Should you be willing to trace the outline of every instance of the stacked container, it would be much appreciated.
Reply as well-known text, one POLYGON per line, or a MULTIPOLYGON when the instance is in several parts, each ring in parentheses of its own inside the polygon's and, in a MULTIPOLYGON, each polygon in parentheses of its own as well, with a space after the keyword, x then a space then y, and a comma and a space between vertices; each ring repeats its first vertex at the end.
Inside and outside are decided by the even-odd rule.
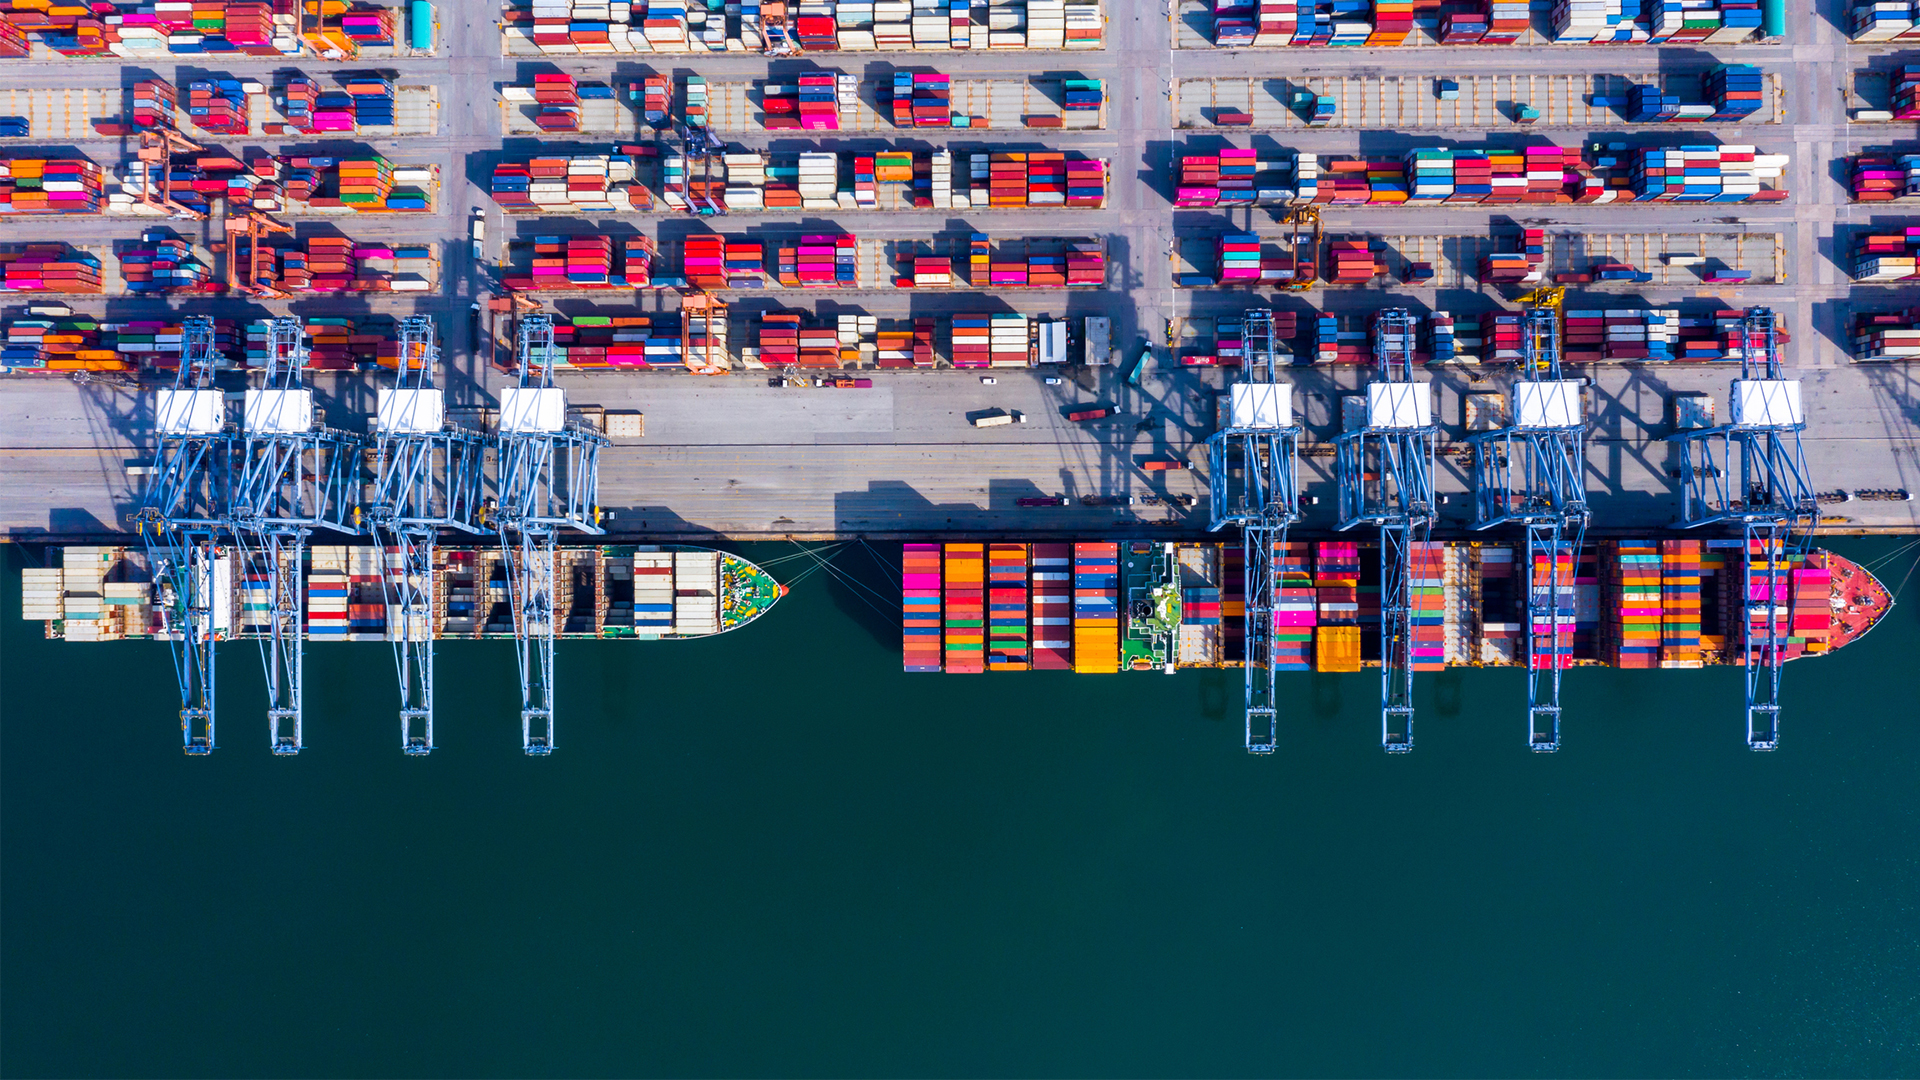
POLYGON ((52 243, 28 244, 21 251, 0 252, 0 291, 13 292, 96 294, 101 293, 100 264, 98 257, 56 242, 52 243))
POLYGON ((1605 658, 1612 666, 1624 668, 1654 668, 1661 663, 1663 614, 1662 591, 1662 557, 1657 543, 1645 540, 1620 540, 1613 545, 1610 579, 1612 617, 1605 639, 1605 658))
POLYGON ((153 230, 142 234, 140 247, 123 249, 118 254, 121 276, 129 293, 134 295, 205 291, 212 283, 212 271, 195 257, 191 243, 179 238, 168 231, 153 230))
POLYGON ((169 81, 156 79, 148 79, 135 82, 131 102, 131 119, 135 130, 172 129, 176 127, 177 103, 177 91, 169 81))
POLYGON ((1701 609, 1702 543, 1697 540, 1664 540, 1660 542, 1661 600, 1661 633, 1660 666, 1664 668, 1697 668, 1702 666, 1701 641, 1701 609))
POLYGON ((1920 155, 1903 155, 1896 157, 1873 155, 1861 155, 1853 159, 1850 171, 1852 200, 1856 202, 1875 202, 1892 201, 1920 196, 1920 155))
POLYGON ((101 210, 102 174, 98 165, 85 159, 0 159, 0 214, 96 214, 101 210))
POLYGON ((1569 547, 1556 552, 1534 551, 1531 572, 1532 664, 1538 670, 1570 668, 1574 653, 1576 572, 1576 553, 1569 547))
POLYGON ((906 543, 903 556, 903 651, 905 672, 939 672, 942 668, 942 560, 940 544, 906 543))
POLYGON ((1352 672, 1361 669, 1358 591, 1361 571, 1358 543, 1346 540, 1317 543, 1313 581, 1317 610, 1315 669, 1324 672, 1352 672))
POLYGON ((1073 649, 1075 673, 1117 673, 1119 669, 1120 612, 1119 608, 1118 543, 1080 542, 1073 545, 1074 600, 1073 649))
POLYGON ((989 636, 987 646, 987 661, 990 671, 1025 671, 1031 667, 1029 642, 1028 549, 1024 543, 993 543, 988 548, 988 588, 989 636))
POLYGON ((891 87, 891 118, 894 125, 901 128, 952 127, 950 76, 934 73, 915 73, 895 71, 891 87))
POLYGON ((1519 617, 1520 597, 1515 571, 1515 551, 1512 547, 1485 545, 1478 549, 1479 580, 1478 629, 1479 651, 1473 658, 1481 664, 1510 664, 1519 662, 1523 630, 1519 617))
MULTIPOLYGON (((312 547, 306 585, 307 633, 312 639, 322 641, 346 641, 351 633, 349 614, 351 582, 346 561, 346 548, 328 545, 312 547)), ((249 573, 249 586, 253 576, 249 573)))
POLYGON ((1856 360, 1873 361, 1909 361, 1920 359, 1920 309, 1908 309, 1896 313, 1857 313, 1853 329, 1852 354, 1856 360))
POLYGON ((1316 597, 1311 569, 1312 545, 1302 541, 1275 541, 1271 568, 1275 578, 1275 603, 1273 612, 1272 661, 1277 670, 1306 671, 1312 669, 1314 629, 1317 622, 1316 597))
POLYGON ((1785 190, 1763 188, 1763 182, 1782 177, 1787 155, 1757 155, 1752 146, 1685 146, 1669 149, 1638 148, 1634 151, 1629 184, 1635 201, 1719 202, 1778 201, 1785 199, 1785 190))
POLYGON ((944 670, 949 673, 980 673, 985 671, 984 654, 985 631, 984 608, 984 547, 978 543, 950 543, 944 545, 944 607, 945 611, 944 670))
POLYGON ((1032 665, 1035 670, 1068 670, 1072 668, 1074 597, 1070 545, 1065 543, 1035 543, 1031 549, 1032 643, 1032 665))
MULTIPOLYGON (((1409 544, 1410 575, 1409 586, 1410 618, 1412 630, 1410 659, 1413 671, 1440 671, 1446 666, 1445 571, 1445 544, 1436 540, 1409 544)), ((1568 594, 1570 599, 1572 585, 1569 581, 1568 594)))
POLYGON ((1856 234, 1853 255, 1852 276, 1857 282, 1879 282, 1920 279, 1920 230, 1920 226, 1909 226, 1897 231, 1856 234))

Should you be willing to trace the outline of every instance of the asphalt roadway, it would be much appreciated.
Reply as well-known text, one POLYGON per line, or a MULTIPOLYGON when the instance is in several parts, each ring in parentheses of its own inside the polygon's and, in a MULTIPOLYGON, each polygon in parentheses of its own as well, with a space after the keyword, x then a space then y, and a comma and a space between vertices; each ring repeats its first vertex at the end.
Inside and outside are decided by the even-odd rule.
MULTIPOLYGON (((487 343, 469 338, 467 309, 494 281, 468 252, 468 215, 484 208, 491 240, 617 227, 668 236, 709 225, 723 232, 832 226, 866 237, 907 239, 978 228, 997 236, 1106 236, 1111 267, 1107 288, 1067 294, 861 291, 742 302, 896 316, 1003 308, 1036 313, 1109 316, 1128 356, 1173 318, 1231 315, 1273 298, 1245 292, 1173 290, 1169 255, 1176 232, 1271 225, 1269 211, 1172 212, 1168 196, 1176 157, 1231 142, 1330 153, 1393 153, 1412 146, 1574 144, 1586 139, 1747 142, 1792 156, 1787 203, 1737 207, 1570 207, 1530 216, 1472 208, 1327 211, 1327 231, 1414 235, 1535 224, 1568 230, 1784 233, 1785 281, 1740 289, 1662 287, 1572 296, 1569 307, 1769 305, 1785 313, 1794 339, 1785 360, 1808 389, 1807 461, 1818 490, 1920 489, 1920 375, 1912 365, 1852 364, 1846 348, 1851 312, 1920 305, 1920 287, 1853 287, 1841 263, 1853 230, 1901 218, 1848 204, 1841 159, 1866 147, 1908 144, 1914 125, 1849 124, 1845 109, 1855 70, 1920 58, 1846 43, 1835 0, 1791 8, 1789 44, 1714 49, 1622 47, 1180 50, 1164 6, 1111 3, 1104 51, 1036 54, 838 54, 799 60, 732 54, 695 57, 505 58, 491 6, 440 4, 440 55, 347 65, 301 62, 309 73, 377 67, 437 88, 442 111, 436 135, 360 143, 405 164, 438 164, 443 185, 433 214, 290 220, 376 242, 442 243, 439 293, 287 300, 69 298, 76 310, 116 317, 170 313, 435 314, 443 330, 452 404, 485 406, 510 379, 483 361, 487 343), (895 145, 1067 149, 1112 160, 1109 206, 1100 210, 737 215, 714 223, 654 215, 603 221, 502 217, 485 193, 493 163, 553 146, 591 148, 591 140, 504 139, 498 88, 555 68, 618 84, 653 70, 738 82, 818 67, 879 76, 893 62, 974 78, 1075 73, 1108 81, 1107 127, 1092 131, 915 131, 895 145), (1406 131, 1298 130, 1223 137, 1173 126, 1172 78, 1700 71, 1719 59, 1782 73, 1784 123, 1731 127, 1406 131)), ((669 537, 1084 533, 1103 528, 1206 527, 1205 442, 1225 372, 1153 364, 1137 388, 1119 384, 1113 369, 1078 369, 1050 387, 1040 371, 998 370, 990 387, 970 371, 874 372, 871 390, 773 389, 762 371, 715 378, 663 373, 562 376, 573 403, 644 411, 647 436, 619 443, 602 458, 601 499, 616 535, 669 537), (1119 404, 1124 414, 1088 425, 1065 421, 1068 404, 1119 404), (967 417, 984 409, 1020 410, 1027 423, 975 430, 967 417), (1019 507, 1028 495, 1073 496, 1069 507, 1019 507), (1189 461, 1190 471, 1145 472, 1145 459, 1189 461), (1132 496, 1133 505, 1082 505, 1086 496, 1132 496)), ((15 538, 108 537, 137 503, 140 479, 126 470, 151 452, 150 393, 21 377, 0 382, 0 526, 15 538)), ((1597 532, 1643 531, 1672 523, 1679 509, 1666 416, 1671 392, 1709 390, 1725 409, 1726 369, 1676 364, 1658 367, 1594 366, 1589 473, 1597 532)), ((1301 463, 1309 529, 1332 529, 1334 489, 1325 441, 1334 431, 1340 394, 1358 389, 1364 374, 1353 370, 1293 371, 1311 444, 1301 463)), ((1460 367, 1433 372, 1444 435, 1438 478, 1443 526, 1466 527, 1468 478, 1447 451, 1463 435, 1461 393, 1503 388, 1505 377, 1460 367)), ((1319 289, 1307 302, 1342 313, 1396 305, 1470 312, 1494 305, 1492 290, 1409 289, 1319 289)), ((124 86, 150 69, 68 61, 7 61, 13 86, 124 86)), ((58 238, 78 243, 132 239, 141 220, 105 217, 7 223, 0 241, 58 238)), ((1912 530, 1920 525, 1914 503, 1859 499, 1827 505, 1829 529, 1912 530)), ((316 379, 331 424, 363 429, 372 389, 360 375, 316 379)), ((117 139, 37 146, 81 151, 105 163, 123 155, 117 139)), ((813 139, 738 135, 740 145, 781 149, 832 145, 813 139)), ((354 142, 257 144, 227 148, 340 152, 354 142)), ((224 70, 261 77, 282 66, 238 59, 224 70)), ((184 83, 197 68, 156 71, 184 83)), ((875 146, 871 133, 842 145, 875 146)))

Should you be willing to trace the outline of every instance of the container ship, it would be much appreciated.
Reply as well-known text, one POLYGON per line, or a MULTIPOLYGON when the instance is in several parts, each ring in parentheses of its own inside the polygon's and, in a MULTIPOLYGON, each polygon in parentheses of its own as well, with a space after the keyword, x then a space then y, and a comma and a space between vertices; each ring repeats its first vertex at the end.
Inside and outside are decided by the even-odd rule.
MULTIPOLYGON (((555 568, 555 634, 561 638, 670 640, 707 637, 737 629, 764 614, 786 591, 769 573, 745 558, 707 548, 672 545, 603 545, 558 548, 555 568)), ((47 637, 80 642, 151 638, 163 633, 143 548, 70 546, 50 549, 59 565, 24 570, 22 616, 45 622, 47 637)), ((403 635, 406 621, 382 566, 397 574, 403 565, 397 552, 376 546, 309 546, 302 569, 305 625, 309 641, 387 641, 403 635)), ((502 554, 498 548, 442 546, 436 551, 432 636, 437 639, 514 638, 514 624, 502 554)), ((222 548, 213 562, 214 598, 210 619, 217 638, 251 637, 268 632, 269 581, 231 548, 222 548)))
MULTIPOLYGON (((1694 668, 1746 663, 1750 637, 1758 650, 1772 618, 1788 659, 1822 655, 1858 639, 1876 624, 1892 606, 1889 590, 1867 570, 1829 550, 1790 554, 1777 594, 1742 597, 1742 540, 1620 539, 1561 554, 1558 576, 1542 551, 1535 567, 1526 567, 1524 546, 1489 542, 1429 542, 1413 545, 1413 662, 1416 672, 1455 666, 1524 666, 1528 659, 1527 592, 1558 587, 1559 624, 1544 614, 1534 628, 1536 667, 1694 668)), ((1240 665, 1246 621, 1244 555, 1238 542, 1103 541, 908 543, 903 558, 903 653, 906 672, 1068 670, 1088 674, 1240 665)), ((1276 542, 1273 656, 1278 671, 1353 672, 1380 664, 1379 565, 1375 545, 1349 540, 1276 542)))

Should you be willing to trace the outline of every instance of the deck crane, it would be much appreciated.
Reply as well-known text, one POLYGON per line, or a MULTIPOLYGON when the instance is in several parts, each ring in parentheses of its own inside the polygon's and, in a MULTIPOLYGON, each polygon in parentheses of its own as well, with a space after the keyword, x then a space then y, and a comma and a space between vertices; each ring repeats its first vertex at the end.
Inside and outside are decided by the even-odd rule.
POLYGON ((1290 384, 1278 380, 1279 357, 1271 309, 1253 309, 1245 314, 1241 379, 1230 386, 1228 425, 1208 439, 1212 530, 1239 524, 1243 539, 1246 618, 1244 653, 1246 748, 1251 753, 1272 753, 1278 743, 1273 641, 1277 583, 1273 565, 1274 552, 1284 544, 1289 526, 1298 520, 1297 459, 1301 429, 1293 420, 1290 384))
POLYGON ((1561 679, 1573 626, 1572 580, 1590 516, 1584 480, 1585 421, 1581 381, 1562 378, 1560 311, 1565 289, 1554 287, 1534 291, 1520 298, 1524 307, 1520 371, 1510 396, 1507 427, 1472 436, 1476 530, 1517 523, 1525 528, 1525 554, 1529 747, 1536 752, 1555 752, 1560 746, 1561 679))
POLYGON ((1784 379, 1779 358, 1777 320, 1772 310, 1755 306, 1742 314, 1739 325, 1741 376, 1731 384, 1729 424, 1677 432, 1667 438, 1679 446, 1683 503, 1681 526, 1690 528, 1719 524, 1738 525, 1744 542, 1742 658, 1746 673, 1747 741, 1753 751, 1774 750, 1778 744, 1780 676, 1784 638, 1785 555, 1803 550, 1818 519, 1818 505, 1799 433, 1807 426, 1799 379, 1784 379))
POLYGON ((440 529, 479 534, 486 448, 491 440, 481 432, 453 424, 446 418, 443 392, 435 384, 439 355, 432 318, 417 314, 403 319, 399 327, 399 358, 395 387, 379 389, 375 421, 376 469, 373 492, 366 509, 365 522, 384 551, 383 574, 388 612, 388 635, 394 649, 401 696, 402 751, 410 755, 426 755, 433 750, 434 687, 433 640, 437 608, 435 556, 440 529))
POLYGON ((1436 516, 1433 474, 1438 429, 1433 422, 1430 383, 1413 379, 1415 319, 1407 309, 1388 309, 1377 312, 1373 326, 1374 378, 1367 385, 1365 424, 1335 437, 1340 531, 1364 524, 1378 527, 1380 564, 1382 744, 1389 753, 1412 750, 1413 621, 1411 588, 1416 545, 1423 547, 1436 516))
POLYGON ((265 580, 266 628, 260 639, 269 697, 268 714, 271 750, 277 755, 295 755, 303 749, 303 662, 306 627, 303 565, 307 538, 315 528, 356 535, 362 437, 324 426, 313 404, 313 392, 303 384, 307 352, 301 320, 288 315, 271 319, 263 386, 245 391, 238 479, 227 522, 250 580, 265 580))
POLYGON ((230 563, 217 545, 231 497, 236 437, 226 419, 225 395, 212 384, 216 359, 214 324, 208 316, 189 316, 183 319, 183 350, 172 388, 160 390, 156 405, 156 429, 159 439, 141 508, 131 516, 147 550, 160 633, 170 644, 182 704, 180 713, 185 753, 206 756, 215 748, 215 642, 231 632, 232 613, 230 563))
POLYGON ((565 391, 552 385, 554 346, 552 316, 530 313, 519 320, 516 344, 520 385, 502 391, 498 430, 497 504, 492 518, 502 551, 521 674, 523 750, 530 755, 546 755, 554 749, 553 685, 554 669, 554 575, 556 534, 562 529, 600 535, 597 495, 598 453, 611 441, 597 431, 567 420, 565 391))

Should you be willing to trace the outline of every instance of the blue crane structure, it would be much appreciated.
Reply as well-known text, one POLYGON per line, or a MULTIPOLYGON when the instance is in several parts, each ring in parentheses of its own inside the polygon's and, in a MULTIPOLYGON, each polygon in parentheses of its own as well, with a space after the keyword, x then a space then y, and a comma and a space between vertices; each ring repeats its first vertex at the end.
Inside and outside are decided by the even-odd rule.
POLYGON ((1714 525, 1738 526, 1743 539, 1741 648, 1746 677, 1747 740, 1751 749, 1764 752, 1778 748, 1781 668, 1786 635, 1782 631, 1787 586, 1786 555, 1804 551, 1818 518, 1818 504, 1800 438, 1806 422, 1799 380, 1782 377, 1776 316, 1769 308, 1753 307, 1742 314, 1739 325, 1741 376, 1731 383, 1728 424, 1676 432, 1668 437, 1679 448, 1683 507, 1680 525, 1690 528, 1714 525))
POLYGON ((401 320, 398 331, 399 359, 394 387, 379 389, 374 427, 375 477, 363 519, 380 546, 389 638, 394 651, 401 698, 400 716, 403 752, 421 757, 434 750, 434 622, 438 607, 435 567, 440 530, 480 534, 488 434, 452 423, 446 415, 444 393, 434 382, 441 357, 432 318, 417 314, 401 320))
POLYGON ((1564 289, 1540 289, 1523 297, 1520 370, 1510 396, 1506 427, 1471 436, 1476 530, 1517 523, 1525 529, 1524 561, 1528 719, 1528 745, 1536 752, 1555 752, 1560 745, 1562 671, 1568 662, 1575 616, 1574 576, 1590 513, 1585 490, 1583 381, 1562 378, 1560 310, 1564 289))
POLYGON ((234 492, 226 519, 252 596, 264 580, 266 631, 259 636, 269 696, 268 718, 271 750, 277 755, 295 755, 303 749, 303 666, 306 629, 304 565, 307 538, 315 528, 357 535, 362 437, 325 426, 313 403, 313 391, 303 384, 308 352, 300 319, 281 315, 270 320, 263 386, 245 391, 234 492))
POLYGON ((1381 634, 1380 641, 1382 745, 1389 753, 1409 752, 1413 745, 1413 666, 1412 563, 1415 546, 1425 544, 1436 516, 1433 476, 1438 428, 1433 422, 1430 383, 1413 381, 1416 321, 1407 309, 1387 309, 1376 313, 1372 330, 1375 375, 1367 385, 1365 424, 1335 436, 1336 472, 1339 502, 1338 528, 1343 531, 1366 524, 1379 530, 1381 634))
POLYGON ((1297 480, 1298 442, 1302 431, 1292 418, 1291 385, 1278 380, 1279 354, 1271 309, 1254 309, 1245 314, 1241 378, 1229 387, 1229 421, 1208 440, 1211 495, 1211 531, 1237 524, 1241 529, 1244 557, 1245 636, 1244 643, 1246 750, 1259 754, 1272 753, 1278 743, 1273 640, 1277 582, 1273 564, 1274 553, 1284 545, 1289 527, 1299 519, 1297 480))
POLYGON ((523 748, 528 755, 548 755, 554 748, 554 575, 556 534, 562 530, 601 535, 597 494, 599 451, 611 442, 599 432, 568 419, 564 390, 553 386, 554 339, 551 315, 535 313, 522 316, 516 334, 519 385, 502 391, 497 446, 496 505, 492 516, 503 559, 521 674, 523 748))
POLYGON ((231 632, 230 562, 219 545, 233 493, 237 435, 229 422, 223 393, 213 386, 217 358, 214 322, 207 316, 183 318, 183 347, 173 386, 158 394, 155 419, 158 441, 140 509, 131 516, 147 551, 160 632, 169 642, 181 699, 180 715, 185 753, 196 756, 209 754, 216 746, 215 642, 231 632))

